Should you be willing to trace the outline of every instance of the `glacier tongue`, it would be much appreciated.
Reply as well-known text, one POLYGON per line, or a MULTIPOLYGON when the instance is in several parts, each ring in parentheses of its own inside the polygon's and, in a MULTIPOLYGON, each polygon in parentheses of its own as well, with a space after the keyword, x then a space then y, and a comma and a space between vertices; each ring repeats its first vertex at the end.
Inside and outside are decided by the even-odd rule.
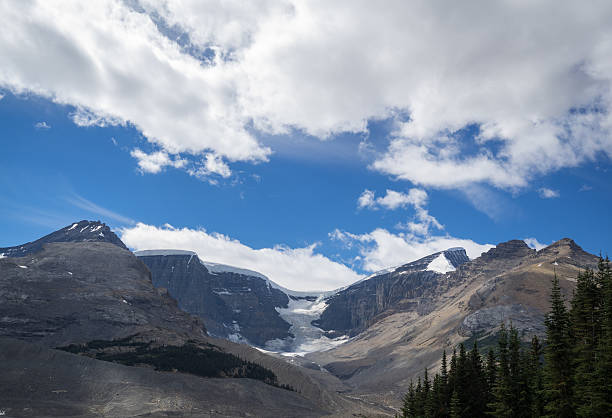
POLYGON ((314 299, 310 297, 306 298, 290 298, 287 308, 276 308, 282 318, 291 324, 290 332, 294 335, 294 339, 290 343, 288 348, 285 341, 269 341, 266 345, 266 349, 276 351, 283 355, 287 356, 304 355, 311 352, 327 350, 348 341, 348 336, 345 336, 332 339, 325 336, 323 330, 312 325, 311 322, 319 318, 326 306, 325 295, 321 295, 314 299))
POLYGON ((456 270, 450 262, 445 256, 443 252, 441 254, 429 263, 426 270, 441 273, 445 273, 456 270))

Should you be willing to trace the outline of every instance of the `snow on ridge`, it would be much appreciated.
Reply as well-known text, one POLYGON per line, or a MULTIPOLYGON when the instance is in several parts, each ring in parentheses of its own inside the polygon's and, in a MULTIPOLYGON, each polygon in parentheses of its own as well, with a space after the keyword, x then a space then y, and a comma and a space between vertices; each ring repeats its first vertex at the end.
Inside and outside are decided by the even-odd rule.
POLYGON ((139 257, 150 256, 162 256, 183 255, 187 255, 192 256, 197 255, 194 251, 180 250, 176 250, 168 249, 166 250, 147 250, 135 251, 134 254, 139 257))
POLYGON ((432 271, 444 274, 451 271, 455 271, 455 267, 451 263, 445 256, 443 252, 434 259, 429 263, 426 269, 428 271, 432 271))
POLYGON ((77 225, 78 227, 78 223, 74 223, 72 226, 67 229, 67 231, 74 230, 72 229, 76 228, 77 225))

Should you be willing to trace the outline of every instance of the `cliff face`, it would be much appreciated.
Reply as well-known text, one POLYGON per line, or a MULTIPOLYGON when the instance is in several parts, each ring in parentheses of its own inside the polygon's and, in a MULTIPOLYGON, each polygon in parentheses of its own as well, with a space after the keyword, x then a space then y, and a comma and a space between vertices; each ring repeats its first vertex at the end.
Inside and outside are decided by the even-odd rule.
POLYGON ((195 253, 174 253, 170 252, 152 256, 152 252, 136 253, 151 271, 153 283, 156 287, 167 289, 171 296, 177 299, 180 308, 201 318, 212 335, 224 337, 236 341, 246 340, 255 345, 264 346, 268 340, 285 339, 292 336, 289 332, 290 324, 283 320, 275 308, 287 308, 289 299, 286 294, 270 285, 265 279, 244 271, 211 271, 200 261, 195 253))
POLYGON ((206 331, 202 322, 179 309, 175 301, 164 291, 153 287, 147 267, 128 250, 107 242, 59 242, 45 244, 41 251, 21 257, 0 258, 0 335, 30 341, 35 341, 52 347, 101 339, 111 340, 139 333, 156 333, 158 340, 168 342, 206 336, 206 331))
POLYGON ((375 322, 395 312, 414 312, 420 315, 428 314, 435 306, 436 293, 445 275, 439 271, 453 270, 469 261, 464 249, 458 248, 436 253, 396 268, 391 271, 376 275, 350 286, 334 295, 327 300, 328 305, 322 314, 320 319, 313 323, 334 336, 347 334, 351 336, 357 335, 375 322))

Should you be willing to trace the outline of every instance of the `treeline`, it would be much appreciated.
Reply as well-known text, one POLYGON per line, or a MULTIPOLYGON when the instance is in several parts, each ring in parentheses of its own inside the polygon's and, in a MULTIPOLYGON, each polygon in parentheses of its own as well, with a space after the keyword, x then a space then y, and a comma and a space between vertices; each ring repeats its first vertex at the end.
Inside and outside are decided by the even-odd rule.
POLYGON ((426 368, 422 378, 411 384, 404 400, 401 416, 410 418, 465 417, 563 417, 612 417, 612 276, 609 260, 600 258, 598 271, 587 270, 579 274, 570 309, 566 308, 556 274, 552 282, 551 310, 546 317, 546 338, 542 345, 535 335, 529 346, 524 346, 517 330, 511 324, 508 330, 502 323, 496 350, 490 349, 485 356, 481 355, 476 342, 471 350, 467 351, 463 344, 454 350, 448 362, 446 350, 443 354, 440 371, 431 378, 426 368))
POLYGON ((58 349, 76 354, 84 355, 100 360, 118 363, 129 366, 148 365, 159 371, 175 371, 192 374, 202 377, 216 377, 249 378, 262 381, 267 384, 291 391, 296 390, 289 385, 279 383, 276 375, 270 370, 258 364, 244 360, 230 353, 223 352, 216 346, 209 344, 201 346, 191 341, 184 345, 178 346, 167 345, 152 347, 150 342, 139 341, 130 336, 125 338, 110 341, 106 340, 94 340, 87 343, 78 345, 73 344, 65 347, 58 347, 58 349))

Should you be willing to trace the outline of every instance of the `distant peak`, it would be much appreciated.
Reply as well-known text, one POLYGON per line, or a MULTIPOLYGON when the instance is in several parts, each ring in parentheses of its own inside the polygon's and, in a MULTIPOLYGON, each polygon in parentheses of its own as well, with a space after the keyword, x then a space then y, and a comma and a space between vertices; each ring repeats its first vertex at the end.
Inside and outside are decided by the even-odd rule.
POLYGON ((107 225, 100 221, 81 220, 70 224, 35 241, 13 247, 1 249, 0 253, 2 253, 7 257, 20 257, 40 251, 44 244, 59 242, 108 242, 127 250, 127 247, 107 225))

